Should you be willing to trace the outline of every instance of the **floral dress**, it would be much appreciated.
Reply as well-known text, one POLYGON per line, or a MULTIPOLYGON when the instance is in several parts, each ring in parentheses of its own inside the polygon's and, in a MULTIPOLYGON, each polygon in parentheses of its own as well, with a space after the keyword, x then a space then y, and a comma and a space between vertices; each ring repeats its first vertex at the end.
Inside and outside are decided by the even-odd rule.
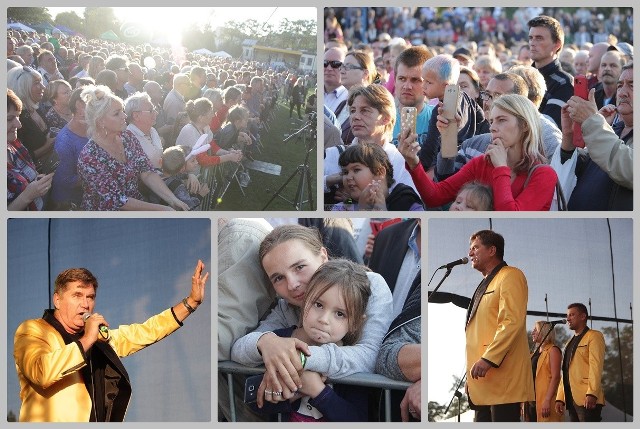
POLYGON ((78 164, 78 171, 82 181, 83 191, 82 210, 112 211, 119 210, 126 204, 129 198, 144 200, 138 188, 139 174, 152 170, 149 161, 134 135, 129 131, 124 131, 122 137, 126 161, 122 163, 115 159, 105 150, 92 140, 87 143, 80 154, 78 164))
MULTIPOLYGON (((7 204, 13 202, 26 188, 30 183, 37 179, 37 172, 34 164, 27 150, 18 139, 12 142, 8 142, 7 151, 7 204)), ((42 197, 38 197, 27 206, 26 210, 34 211, 43 209, 44 202, 42 197)))

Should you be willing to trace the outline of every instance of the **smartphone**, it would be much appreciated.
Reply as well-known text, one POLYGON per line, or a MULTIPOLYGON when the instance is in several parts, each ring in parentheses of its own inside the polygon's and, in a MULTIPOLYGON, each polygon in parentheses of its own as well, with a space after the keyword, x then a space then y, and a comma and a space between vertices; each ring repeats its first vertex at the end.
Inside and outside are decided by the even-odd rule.
POLYGON ((260 385, 265 374, 259 374, 253 376, 247 377, 245 381, 244 396, 244 402, 248 404, 256 402, 257 398, 257 392, 260 385))
MULTIPOLYGON (((583 75, 577 75, 574 80, 574 95, 586 100, 588 99, 588 95, 589 91, 587 78, 583 75)), ((585 146, 581 129, 581 124, 575 123, 574 121, 573 128, 573 143, 575 147, 584 148, 585 146)))
POLYGON ((450 84, 446 86, 443 99, 443 116, 450 120, 450 124, 441 134, 441 155, 445 158, 453 158, 457 155, 458 149, 458 131, 455 119, 457 108, 459 103, 460 91, 458 84, 450 84))
POLYGON ((401 112, 401 136, 405 135, 407 130, 409 129, 411 133, 415 133, 416 131, 417 111, 416 107, 402 107, 401 112))

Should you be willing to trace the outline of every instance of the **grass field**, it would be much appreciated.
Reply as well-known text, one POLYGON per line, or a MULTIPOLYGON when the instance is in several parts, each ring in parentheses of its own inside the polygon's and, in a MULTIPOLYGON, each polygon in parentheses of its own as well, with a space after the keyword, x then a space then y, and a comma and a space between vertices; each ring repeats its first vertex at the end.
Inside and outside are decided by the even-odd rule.
MULTIPOLYGON (((303 140, 301 134, 283 143, 285 138, 305 125, 306 117, 298 121, 295 110, 290 120, 288 104, 279 101, 275 111, 275 118, 268 123, 269 131, 263 131, 261 137, 263 147, 261 152, 253 155, 256 160, 275 164, 282 166, 280 176, 253 170, 248 170, 251 179, 249 185, 243 189, 246 195, 243 196, 238 183, 233 181, 219 203, 212 209, 218 211, 260 211, 264 209, 270 211, 287 211, 296 209, 293 203, 288 202, 278 196, 265 208, 265 206, 278 190, 304 161, 308 148, 313 147, 309 154, 309 164, 311 175, 311 182, 312 196, 307 192, 308 186, 304 186, 304 201, 312 198, 314 210, 317 208, 316 184, 317 180, 317 141, 310 141, 309 137, 303 140)), ((296 198, 296 192, 302 174, 297 174, 280 193, 286 199, 293 202, 296 198)), ((301 210, 310 210, 311 206, 307 203, 302 205, 301 210)))

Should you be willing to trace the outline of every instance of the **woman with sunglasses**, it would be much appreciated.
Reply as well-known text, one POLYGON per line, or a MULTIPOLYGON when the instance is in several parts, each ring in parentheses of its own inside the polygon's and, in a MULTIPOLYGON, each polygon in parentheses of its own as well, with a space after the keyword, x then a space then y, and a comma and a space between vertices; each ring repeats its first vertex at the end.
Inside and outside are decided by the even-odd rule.
POLYGON ((18 97, 22 103, 22 110, 19 118, 22 126, 18 131, 18 137, 22 143, 28 150, 30 155, 34 162, 47 159, 52 153, 54 145, 55 137, 49 135, 49 130, 44 119, 38 111, 41 100, 43 99, 45 87, 42 82, 42 76, 35 70, 27 66, 20 68, 14 68, 9 71, 7 75, 7 87, 13 91, 18 97))

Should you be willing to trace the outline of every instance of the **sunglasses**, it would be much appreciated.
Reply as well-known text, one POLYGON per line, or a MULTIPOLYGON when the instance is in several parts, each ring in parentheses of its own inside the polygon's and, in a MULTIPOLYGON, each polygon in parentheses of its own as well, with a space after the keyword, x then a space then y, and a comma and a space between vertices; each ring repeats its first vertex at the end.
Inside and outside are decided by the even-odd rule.
POLYGON ((334 69, 339 69, 342 65, 343 63, 340 61, 335 60, 329 61, 325 60, 324 63, 324 68, 326 68, 329 66, 334 69))

